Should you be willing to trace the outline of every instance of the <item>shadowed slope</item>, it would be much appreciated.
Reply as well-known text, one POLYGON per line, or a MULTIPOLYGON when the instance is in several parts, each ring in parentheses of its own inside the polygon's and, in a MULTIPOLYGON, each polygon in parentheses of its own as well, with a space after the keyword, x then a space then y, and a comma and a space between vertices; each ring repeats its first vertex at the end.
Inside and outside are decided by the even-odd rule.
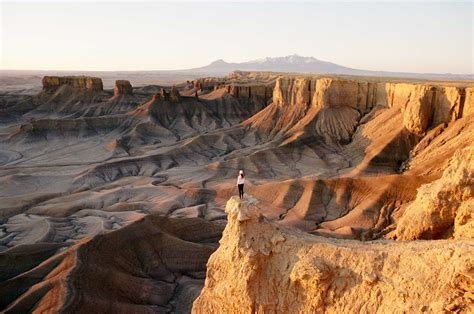
MULTIPOLYGON (((162 311, 174 309, 177 313, 181 310, 188 311, 202 284, 207 260, 210 254, 215 250, 222 228, 200 219, 172 219, 150 216, 120 230, 83 241, 60 254, 45 261, 41 265, 7 280, 1 286, 4 292, 12 292, 12 287, 16 285, 17 293, 22 293, 26 287, 33 286, 6 308, 6 312, 25 311, 63 310, 84 313, 91 311, 148 312, 162 311), (38 281, 42 284, 32 285, 38 281)), ((1 254, 6 258, 13 255, 15 251, 11 250, 1 254)), ((21 270, 22 263, 14 267, 21 270)))

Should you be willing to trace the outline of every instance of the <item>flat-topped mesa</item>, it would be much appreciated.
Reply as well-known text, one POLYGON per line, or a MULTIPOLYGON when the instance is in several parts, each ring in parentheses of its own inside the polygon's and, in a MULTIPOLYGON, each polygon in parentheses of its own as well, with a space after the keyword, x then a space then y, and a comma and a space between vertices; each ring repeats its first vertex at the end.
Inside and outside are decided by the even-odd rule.
POLYGON ((264 218, 259 212, 256 200, 249 195, 244 201, 234 197, 227 202, 228 221, 218 248, 208 260, 205 286, 193 304, 192 313, 311 313, 328 312, 332 313, 367 312, 440 312, 446 309, 458 309, 461 313, 468 312, 471 304, 470 297, 474 292, 474 282, 472 278, 472 242, 465 240, 452 241, 412 242, 379 241, 366 243, 313 236, 301 231, 280 226, 264 218))
POLYGON ((43 87, 43 91, 48 91, 46 92, 54 91, 63 85, 68 85, 74 88, 87 90, 94 91, 103 91, 103 86, 102 79, 97 77, 77 76, 63 76, 65 77, 57 76, 45 76, 42 81, 43 87))
POLYGON ((131 84, 128 80, 116 80, 114 86, 114 96, 125 95, 133 95, 133 88, 131 84))

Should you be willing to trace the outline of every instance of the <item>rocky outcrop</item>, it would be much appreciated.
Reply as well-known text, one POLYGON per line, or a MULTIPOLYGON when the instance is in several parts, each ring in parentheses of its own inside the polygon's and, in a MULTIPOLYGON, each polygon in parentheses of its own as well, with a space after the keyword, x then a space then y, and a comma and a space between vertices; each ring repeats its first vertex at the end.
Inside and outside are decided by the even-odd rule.
POLYGON ((43 91, 54 91, 63 85, 68 85, 75 88, 80 89, 95 91, 103 91, 103 84, 101 79, 96 77, 78 76, 67 76, 63 77, 57 76, 45 76, 42 81, 43 85, 43 91))
POLYGON ((260 84, 252 85, 239 85, 232 84, 228 85, 225 85, 226 92, 235 97, 240 98, 244 98, 259 97, 266 100, 270 99, 272 97, 273 89, 272 85, 258 85, 260 84))
POLYGON ((453 237, 457 239, 468 238, 474 238, 474 197, 461 204, 457 211, 454 223, 454 228, 453 237))
POLYGON ((181 101, 181 97, 179 91, 174 87, 172 87, 169 94, 169 100, 172 102, 176 103, 181 101))
POLYGON ((421 186, 418 190, 417 198, 405 211, 404 215, 397 224, 397 229, 395 230, 394 237, 399 240, 432 239, 446 238, 453 237, 474 238, 474 162, 474 145, 470 147, 457 151, 444 172, 441 178, 431 183, 421 186))
POLYGON ((160 92, 152 97, 152 100, 156 100, 159 99, 165 101, 169 101, 173 103, 177 103, 181 101, 181 97, 179 91, 174 87, 173 87, 168 91, 163 88, 161 88, 160 92))
POLYGON ((447 310, 468 313, 473 302, 474 282, 472 275, 474 251, 473 243, 468 241, 402 242, 380 241, 369 243, 322 238, 283 227, 269 221, 259 213, 256 200, 250 196, 242 201, 234 197, 227 202, 228 222, 217 250, 208 260, 205 286, 193 305, 192 313, 316 313, 323 312, 342 313, 365 312, 435 312, 447 310))
POLYGON ((433 112, 433 108, 434 90, 428 86, 415 86, 414 91, 414 96, 409 97, 407 105, 401 108, 403 115, 403 124, 407 130, 417 135, 422 136, 431 124, 432 120, 433 112))
POLYGON ((207 78, 202 78, 191 81, 189 83, 188 87, 190 91, 190 95, 194 95, 194 96, 208 93, 213 91, 214 90, 225 87, 225 86, 229 85, 226 78, 220 77, 205 77, 207 78))
POLYGON ((463 116, 462 107, 465 103, 465 90, 455 87, 438 87, 434 89, 436 90, 435 97, 433 107, 433 120, 432 122, 434 126, 444 123, 450 122, 458 119, 463 116))
POLYGON ((463 103, 462 110, 462 116, 467 116, 473 113, 474 113, 474 87, 470 87, 465 89, 465 102, 463 103))
POLYGON ((114 96, 125 95, 133 95, 133 89, 131 83, 127 80, 116 80, 114 86, 114 96))

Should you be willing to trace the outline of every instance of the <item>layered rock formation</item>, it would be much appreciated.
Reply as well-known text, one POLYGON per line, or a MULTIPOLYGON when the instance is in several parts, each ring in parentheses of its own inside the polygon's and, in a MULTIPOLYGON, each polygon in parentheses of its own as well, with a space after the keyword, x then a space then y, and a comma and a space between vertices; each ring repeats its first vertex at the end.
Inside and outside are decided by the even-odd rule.
POLYGON ((465 96, 465 101, 463 105, 462 106, 462 116, 466 116, 471 114, 474 113, 474 87, 470 87, 465 89, 465 93, 464 98, 465 96))
POLYGON ((253 96, 262 98, 267 100, 272 97, 273 87, 268 85, 247 85, 249 86, 232 84, 230 85, 225 85, 224 87, 227 93, 235 97, 240 98, 250 98, 253 96))
POLYGON ((81 89, 85 89, 93 91, 103 91, 103 84, 101 79, 96 77, 76 76, 67 76, 63 77, 55 76, 45 76, 42 81, 43 85, 43 91, 53 91, 63 85, 68 85, 74 88, 81 89))
POLYGON ((294 76, 279 77, 270 73, 234 73, 224 78, 207 78, 166 87, 156 85, 135 89, 133 96, 127 83, 117 84, 117 95, 64 84, 29 97, 0 96, 0 252, 0 287, 0 310, 21 311, 59 309, 66 311, 135 311, 186 312, 203 284, 204 263, 216 246, 203 236, 225 223, 224 203, 235 191, 235 176, 240 168, 248 174, 246 190, 258 197, 261 213, 279 225, 269 223, 243 204, 236 202, 241 221, 237 224, 230 213, 229 230, 220 247, 229 255, 211 258, 212 269, 203 296, 217 296, 215 301, 198 301, 205 309, 233 310, 267 308, 282 312, 316 312, 322 308, 330 312, 402 312, 435 311, 446 309, 465 311, 473 276, 463 258, 470 258, 472 227, 472 160, 464 150, 444 177, 443 173, 454 152, 470 146, 474 135, 473 94, 470 82, 385 82, 369 78, 294 76), (451 241, 408 243, 380 240, 398 233, 416 238, 455 238, 451 241), (182 225, 186 216, 201 222, 197 225, 182 225), (186 236, 206 229, 197 239, 186 236), (240 300, 227 296, 227 291, 235 292, 240 300), (429 297, 426 285, 437 290, 429 297), (375 241, 366 245, 353 239, 375 241), (440 274, 438 283, 433 278, 434 272, 440 274), (325 237, 315 237, 294 229, 325 237), (157 216, 175 217, 177 221, 157 216))
POLYGON ((273 94, 273 103, 267 108, 244 123, 246 126, 281 135, 290 135, 300 133, 304 130, 310 133, 315 133, 320 135, 330 142, 348 142, 361 116, 369 111, 375 103, 373 95, 375 91, 375 85, 370 83, 326 78, 314 79, 302 77, 296 78, 281 77, 277 79, 273 94), (342 111, 342 116, 337 115, 342 111), (272 117, 275 117, 275 122, 272 117))
POLYGON ((396 229, 394 233, 394 237, 399 240, 433 239, 453 237, 456 238, 474 238, 474 147, 472 144, 470 147, 457 151, 440 179, 424 185, 419 188, 416 200, 406 209, 404 215, 399 221, 396 229))
MULTIPOLYGON (((260 75, 250 72, 234 72, 225 77, 210 77, 192 81, 192 86, 188 94, 193 96, 202 95, 214 91, 224 91, 227 93, 240 100, 245 100, 255 98, 259 98, 267 101, 272 98, 273 90, 275 83, 276 75, 266 74, 268 75, 260 75)), ((186 95, 186 91, 184 91, 184 95, 186 95)))
POLYGON ((153 96, 155 100, 156 99, 160 99, 164 101, 169 101, 175 103, 176 103, 180 102, 181 98, 179 91, 174 87, 173 87, 168 91, 163 88, 162 87, 159 93, 159 94, 153 96))
POLYGON ((330 312, 435 312, 447 310, 469 313, 474 300, 474 280, 472 276, 474 249, 473 241, 455 241, 399 243, 384 241, 369 243, 335 240, 312 236, 274 224, 260 214, 256 200, 251 197, 241 201, 234 197, 227 202, 228 223, 225 229, 218 250, 209 258, 205 286, 193 305, 193 313, 307 313, 330 312))
POLYGON ((125 95, 132 95, 133 93, 133 89, 131 83, 127 80, 116 80, 114 86, 114 96, 125 95))
POLYGON ((468 115, 473 102, 470 89, 455 87, 426 84, 415 84, 383 82, 359 81, 333 78, 289 77, 279 77, 273 91, 273 105, 260 115, 248 121, 247 125, 268 131, 272 128, 273 132, 285 132, 298 123, 297 130, 310 124, 310 128, 319 119, 324 120, 325 127, 318 132, 321 136, 332 132, 332 137, 339 141, 347 141, 359 119, 376 106, 389 108, 396 107, 403 113, 403 124, 406 129, 417 136, 422 136, 430 128, 442 123, 447 123, 468 115), (341 120, 345 134, 337 134, 334 130, 340 127, 326 119, 330 114, 326 113, 324 117, 318 117, 319 112, 332 107, 338 108, 345 107, 352 108, 354 112, 341 120), (263 119, 264 115, 278 116, 275 129, 266 125, 268 119, 263 119))

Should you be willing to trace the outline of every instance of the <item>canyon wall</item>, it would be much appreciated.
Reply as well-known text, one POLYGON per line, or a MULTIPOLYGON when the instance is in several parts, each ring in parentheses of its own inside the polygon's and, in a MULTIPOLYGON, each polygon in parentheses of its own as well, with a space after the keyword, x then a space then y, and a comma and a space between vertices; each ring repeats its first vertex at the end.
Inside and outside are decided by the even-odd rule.
MULTIPOLYGON (((195 92, 208 92, 214 90, 224 89, 229 94, 237 98, 247 99, 255 96, 263 99, 268 100, 272 97, 274 86, 274 79, 265 78, 264 82, 262 81, 257 82, 252 80, 250 83, 242 82, 234 82, 241 80, 240 75, 233 73, 224 78, 212 77, 195 80, 190 83, 195 92)), ((247 81, 249 77, 244 80, 247 81)))
POLYGON ((275 103, 281 106, 286 105, 300 105, 313 106, 319 108, 323 108, 333 106, 349 106, 360 111, 362 114, 368 112, 377 102, 377 83, 327 78, 312 79, 308 78, 296 78, 282 77, 277 79, 273 95, 273 99, 275 103))
POLYGON ((472 241, 396 242, 386 240, 364 243, 357 241, 330 239, 311 235, 275 224, 259 214, 258 206, 254 198, 248 197, 243 201, 233 197, 227 203, 228 222, 218 249, 208 260, 205 286, 193 305, 193 313, 314 313, 325 312, 342 313, 365 312, 402 313, 455 311, 466 314, 472 308, 474 285, 472 274, 474 245, 472 241))
POLYGON ((415 134, 421 136, 429 128, 442 123, 448 123, 474 112, 474 93, 473 88, 469 88, 433 85, 428 83, 424 84, 358 81, 335 78, 279 77, 277 81, 273 92, 273 101, 278 107, 286 106, 299 107, 295 111, 304 111, 314 108, 318 110, 331 107, 350 107, 358 111, 361 117, 377 105, 389 108, 397 106, 403 114, 403 123, 406 129, 415 134))
POLYGON ((239 85, 232 84, 228 85, 223 86, 229 94, 235 97, 240 98, 250 98, 253 96, 260 97, 264 99, 268 99, 272 97, 273 91, 273 87, 270 85, 259 84, 251 85, 239 85))
POLYGON ((43 91, 53 91, 63 85, 68 85, 75 88, 80 89, 84 89, 94 91, 103 91, 103 86, 102 79, 97 77, 77 76, 66 76, 62 77, 58 76, 45 76, 42 81, 43 87, 43 91))
POLYGON ((471 114, 474 113, 474 87, 470 87, 465 89, 465 102, 463 103, 462 116, 466 116, 471 114))

